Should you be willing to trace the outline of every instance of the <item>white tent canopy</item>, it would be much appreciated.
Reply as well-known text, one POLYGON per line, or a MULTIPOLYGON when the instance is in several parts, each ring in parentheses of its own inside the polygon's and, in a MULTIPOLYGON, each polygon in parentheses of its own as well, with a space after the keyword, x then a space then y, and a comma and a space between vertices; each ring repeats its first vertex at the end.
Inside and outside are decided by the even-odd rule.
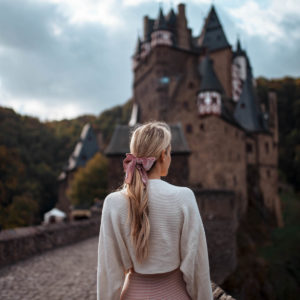
POLYGON ((49 223, 51 217, 55 219, 55 222, 59 222, 63 221, 66 216, 66 214, 62 211, 56 208, 53 208, 48 212, 44 214, 44 223, 47 224, 49 223))

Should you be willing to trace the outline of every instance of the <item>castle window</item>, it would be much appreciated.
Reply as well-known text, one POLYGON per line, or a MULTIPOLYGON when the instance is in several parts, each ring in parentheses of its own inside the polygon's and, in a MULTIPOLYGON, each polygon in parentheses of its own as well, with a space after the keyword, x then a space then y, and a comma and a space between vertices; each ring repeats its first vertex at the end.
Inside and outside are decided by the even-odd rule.
POLYGON ((193 89, 194 87, 194 83, 193 82, 189 82, 188 87, 189 89, 193 89))
POLYGON ((217 104, 217 98, 214 96, 212 96, 212 104, 217 104))
POLYGON ((275 142, 273 142, 273 148, 275 149, 277 147, 277 143, 275 142))
POLYGON ((192 133, 193 131, 192 125, 190 124, 186 124, 186 132, 188 133, 192 133))
POLYGON ((268 178, 272 177, 271 176, 271 174, 269 169, 267 169, 266 173, 268 178))
POLYGON ((170 78, 166 76, 164 76, 159 79, 159 80, 161 84, 168 84, 170 80, 170 78))
POLYGON ((199 126, 200 130, 204 131, 205 128, 204 123, 201 123, 199 126))
POLYGON ((252 146, 252 144, 248 143, 246 145, 246 151, 247 153, 251 153, 253 151, 252 146))
POLYGON ((267 141, 265 144, 265 149, 266 153, 269 153, 269 145, 267 141))
POLYGON ((235 187, 237 184, 237 179, 235 175, 233 177, 233 183, 235 187))

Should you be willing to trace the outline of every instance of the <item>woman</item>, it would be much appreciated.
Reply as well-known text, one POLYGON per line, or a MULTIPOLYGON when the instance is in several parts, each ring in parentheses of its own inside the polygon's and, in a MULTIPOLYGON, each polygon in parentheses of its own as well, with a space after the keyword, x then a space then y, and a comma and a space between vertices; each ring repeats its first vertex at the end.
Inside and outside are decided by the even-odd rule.
POLYGON ((172 299, 190 299, 213 300, 212 293, 205 233, 194 194, 190 188, 172 185, 162 180, 160 176, 166 176, 171 162, 171 132, 167 124, 162 122, 149 122, 135 129, 132 135, 130 145, 130 152, 123 161, 123 166, 126 173, 123 189, 109 194, 104 201, 100 231, 98 250, 97 300, 172 299))

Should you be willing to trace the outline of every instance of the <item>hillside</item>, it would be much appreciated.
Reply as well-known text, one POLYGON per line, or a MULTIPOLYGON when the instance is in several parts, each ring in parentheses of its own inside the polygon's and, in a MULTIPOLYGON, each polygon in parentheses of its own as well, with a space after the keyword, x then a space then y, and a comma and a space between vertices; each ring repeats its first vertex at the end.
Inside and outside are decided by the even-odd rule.
POLYGON ((54 207, 57 200, 58 184, 57 177, 62 170, 78 139, 85 123, 90 122, 96 131, 102 132, 104 147, 110 138, 116 123, 127 123, 130 115, 130 100, 122 106, 117 106, 103 112, 98 116, 88 115, 69 120, 46 122, 41 122, 36 118, 21 115, 8 108, 0 107, 0 228, 4 229, 41 223, 44 213, 54 207))

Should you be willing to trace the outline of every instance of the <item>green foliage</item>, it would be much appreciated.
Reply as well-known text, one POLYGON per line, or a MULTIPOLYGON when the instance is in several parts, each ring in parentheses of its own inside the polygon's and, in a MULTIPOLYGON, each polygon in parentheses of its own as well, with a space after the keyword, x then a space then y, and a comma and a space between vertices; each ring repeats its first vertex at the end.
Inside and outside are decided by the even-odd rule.
POLYGON ((118 124, 128 124, 130 117, 132 105, 132 100, 128 100, 123 106, 116 106, 112 108, 101 113, 97 119, 96 119, 94 124, 96 129, 102 133, 103 139, 104 147, 108 145, 108 141, 109 142, 115 127, 118 124))
POLYGON ((271 244, 259 250, 261 254, 269 264, 269 272, 268 276, 276 293, 278 299, 298 299, 300 290, 299 288, 300 278, 300 195, 289 192, 280 194, 283 212, 284 227, 275 229, 272 234, 272 239, 271 244))
POLYGON ((107 170, 108 164, 107 160, 101 153, 97 153, 86 165, 85 167, 78 169, 70 186, 68 191, 68 195, 75 206, 86 206, 90 207, 94 202, 94 198, 103 199, 107 193, 107 170))
MULTIPOLYGON (((0 225, 2 229, 28 225, 39 224, 43 218, 43 214, 55 206, 58 196, 58 177, 79 139, 83 127, 87 122, 91 123, 96 132, 101 132, 103 136, 103 150, 107 146, 116 124, 126 124, 129 120, 132 102, 128 101, 124 106, 117 106, 105 111, 98 116, 86 115, 70 120, 54 121, 42 123, 36 118, 21 115, 8 108, 0 107, 0 225), (24 207, 24 212, 17 211, 24 207)), ((106 176, 102 175, 98 189, 94 188, 92 196, 97 194, 102 197, 106 182, 101 181, 106 176)))
POLYGON ((6 229, 11 228, 26 226, 29 224, 33 224, 34 222, 35 213, 38 211, 38 205, 32 198, 31 194, 21 194, 23 195, 13 197, 12 203, 0 212, 0 225, 5 227, 6 229))

